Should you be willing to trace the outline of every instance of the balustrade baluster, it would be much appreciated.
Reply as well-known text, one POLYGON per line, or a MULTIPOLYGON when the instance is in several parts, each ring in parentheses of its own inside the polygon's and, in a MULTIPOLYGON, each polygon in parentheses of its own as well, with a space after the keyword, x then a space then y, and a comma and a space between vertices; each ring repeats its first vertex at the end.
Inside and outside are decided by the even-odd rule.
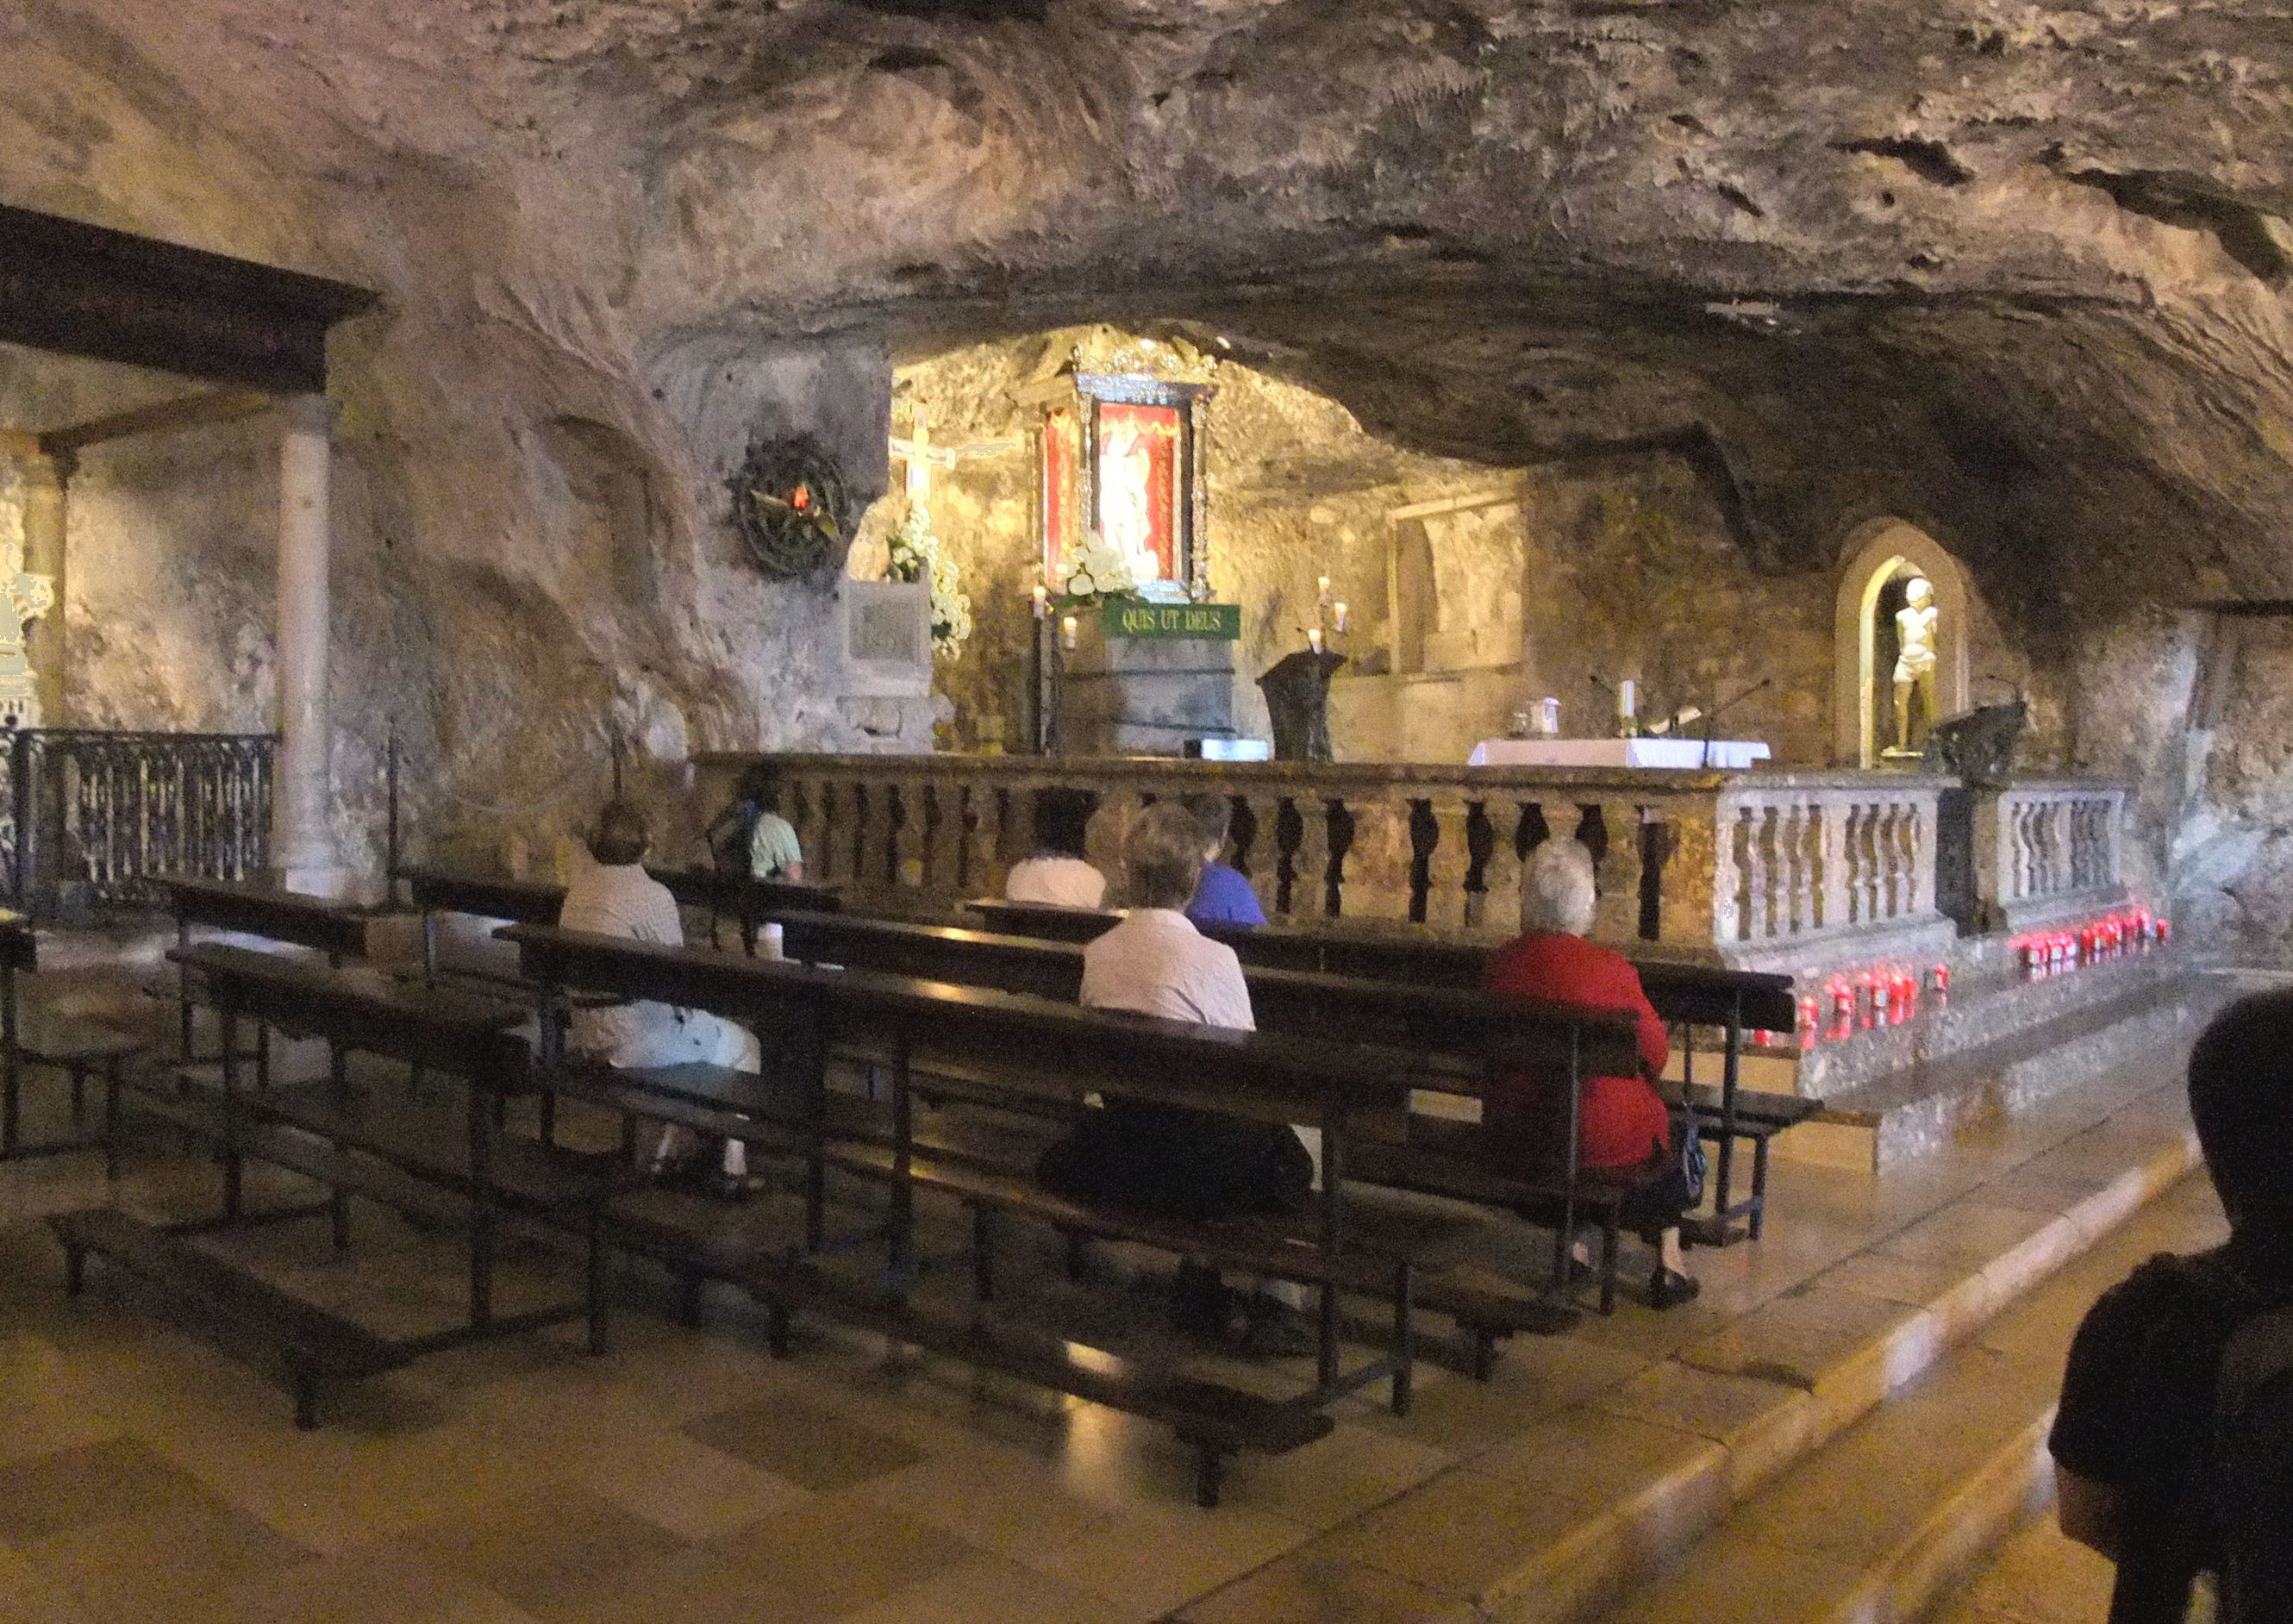
POLYGON ((1413 860, 1409 803, 1392 789, 1382 792, 1365 792, 1348 804, 1354 815, 1354 840, 1348 860, 1345 905, 1348 917, 1368 920, 1406 920, 1409 915, 1413 860))
POLYGON ((1313 923, 1330 913, 1330 804, 1318 795, 1301 791, 1292 799, 1299 821, 1299 839, 1292 863, 1293 873, 1289 899, 1289 914, 1300 923, 1313 923))
POLYGON ((1487 824, 1490 838, 1489 852, 1482 865, 1479 925, 1491 934, 1509 934, 1516 929, 1523 868, 1519 842, 1525 813, 1521 804, 1512 797, 1492 796, 1483 804, 1483 816, 1487 824))
POLYGON ((1434 840, 1427 856, 1424 922, 1438 931, 1454 933, 1465 928, 1467 918, 1465 885, 1470 869, 1469 823, 1471 805, 1462 794, 1437 794, 1428 798, 1434 840))
POLYGON ((1279 912, 1280 818, 1284 798, 1276 793, 1262 791, 1241 796, 1248 817, 1248 844, 1242 854, 1247 861, 1236 865, 1247 878, 1269 919, 1279 912))
POLYGON ((1779 848, 1778 808, 1770 804, 1758 808, 1753 848, 1756 889, 1754 894, 1754 934, 1761 940, 1772 940, 1780 933, 1785 888, 1780 875, 1782 853, 1779 848))

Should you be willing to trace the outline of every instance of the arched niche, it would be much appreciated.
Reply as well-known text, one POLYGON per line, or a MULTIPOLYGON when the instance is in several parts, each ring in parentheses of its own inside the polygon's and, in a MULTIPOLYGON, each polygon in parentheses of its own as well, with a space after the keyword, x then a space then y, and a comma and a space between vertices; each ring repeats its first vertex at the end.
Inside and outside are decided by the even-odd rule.
POLYGON ((1849 536, 1835 604, 1835 759, 1843 765, 1870 769, 1882 764, 1874 723, 1879 682, 1892 680, 1892 674, 1878 671, 1876 611, 1890 585, 1916 572, 1932 584, 1936 613, 1936 721, 1962 713, 1969 707, 1970 591, 1964 569, 1951 554, 1922 530, 1899 518, 1871 521, 1849 536))

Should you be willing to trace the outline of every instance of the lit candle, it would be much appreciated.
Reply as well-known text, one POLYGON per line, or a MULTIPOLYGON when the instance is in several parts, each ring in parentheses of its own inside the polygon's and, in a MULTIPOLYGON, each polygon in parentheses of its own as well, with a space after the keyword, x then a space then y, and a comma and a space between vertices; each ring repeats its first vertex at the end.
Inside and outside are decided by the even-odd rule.
POLYGON ((1308 628, 1307 635, 1311 651, 1317 654, 1323 652, 1324 634, 1320 626, 1308 628))
POLYGON ((1032 588, 1033 615, 1038 620, 1044 619, 1048 614, 1048 587, 1039 582, 1032 588))
POLYGON ((1324 574, 1317 577, 1317 602, 1322 605, 1328 605, 1331 602, 1332 580, 1328 575, 1324 574))
POLYGON ((1079 627, 1077 618, 1070 613, 1063 617, 1061 622, 1061 643, 1064 650, 1074 650, 1078 647, 1079 627))
POLYGON ((1636 716, 1636 684, 1632 679, 1625 679, 1619 683, 1617 693, 1617 715, 1619 720, 1628 722, 1636 716))
POLYGON ((1338 601, 1334 606, 1334 627, 1337 633, 1343 634, 1348 631, 1349 622, 1349 610, 1347 603, 1343 601, 1338 601))

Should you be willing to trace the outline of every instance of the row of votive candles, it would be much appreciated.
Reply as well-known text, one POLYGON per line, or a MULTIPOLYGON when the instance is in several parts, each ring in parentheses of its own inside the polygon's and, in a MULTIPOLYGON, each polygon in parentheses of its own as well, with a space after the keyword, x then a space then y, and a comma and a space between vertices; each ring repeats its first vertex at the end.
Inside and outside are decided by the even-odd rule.
MULTIPOLYGON (((1923 975, 1903 966, 1876 966, 1852 975, 1838 974, 1828 979, 1821 994, 1807 993, 1799 998, 1797 1038, 1801 1048, 1811 1049, 1821 1041, 1836 1041, 1860 1030, 1901 1023, 1915 1015, 1923 992, 1947 1000, 1951 974, 1948 964, 1936 963, 1923 975)), ((1773 1042, 1773 1033, 1758 1032, 1754 1038, 1763 1046, 1773 1042)))
POLYGON ((2165 945, 2171 937, 2170 921, 2143 908, 2103 917, 2078 929, 2046 933, 2019 939, 2013 945, 2016 965, 2024 980, 2046 979, 2075 969, 2165 945))

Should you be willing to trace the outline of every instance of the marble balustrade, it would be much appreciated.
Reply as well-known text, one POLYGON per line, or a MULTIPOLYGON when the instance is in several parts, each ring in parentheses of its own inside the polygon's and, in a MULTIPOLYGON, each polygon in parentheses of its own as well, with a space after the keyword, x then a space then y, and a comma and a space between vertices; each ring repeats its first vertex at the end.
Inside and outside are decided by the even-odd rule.
MULTIPOLYGON (((1089 856, 1112 876, 1130 821, 1157 797, 1224 793, 1234 805, 1234 858, 1274 920, 1422 927, 1499 940, 1516 928, 1521 864, 1538 842, 1573 835, 1594 851, 1601 888, 1595 936, 1637 952, 1796 972, 1947 942, 1954 929, 1936 908, 1937 803, 1945 781, 1896 773, 1760 772, 1740 773, 1336 764, 1221 764, 1154 759, 782 755, 784 803, 806 851, 809 877, 847 889, 861 904, 912 914, 939 914, 968 897, 1000 893, 1008 868, 1034 849, 1033 792, 1057 785, 1096 791, 1089 856)), ((701 818, 725 802, 748 754, 701 756, 694 792, 701 818)), ((2076 827, 2116 851, 2117 792, 2105 789, 2076 827)))
POLYGON ((2080 780, 2028 780, 2002 789, 1977 792, 1973 821, 1977 879, 1986 927, 2011 931, 2109 909, 2126 899, 2121 873, 2126 786, 2080 780))

